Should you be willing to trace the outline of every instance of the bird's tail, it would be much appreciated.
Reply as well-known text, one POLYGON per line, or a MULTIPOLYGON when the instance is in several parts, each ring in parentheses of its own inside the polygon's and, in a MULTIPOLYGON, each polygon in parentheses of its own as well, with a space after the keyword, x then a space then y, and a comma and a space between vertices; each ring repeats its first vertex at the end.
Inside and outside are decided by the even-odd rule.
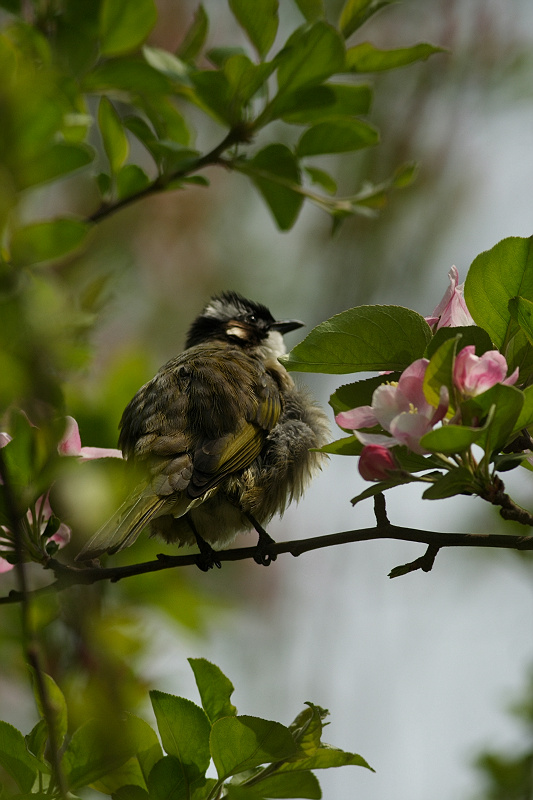
POLYGON ((157 515, 168 500, 167 498, 157 496, 149 487, 145 487, 129 497, 103 525, 85 545, 75 559, 77 561, 84 561, 94 559, 104 553, 115 553, 131 545, 137 538, 144 527, 157 515))

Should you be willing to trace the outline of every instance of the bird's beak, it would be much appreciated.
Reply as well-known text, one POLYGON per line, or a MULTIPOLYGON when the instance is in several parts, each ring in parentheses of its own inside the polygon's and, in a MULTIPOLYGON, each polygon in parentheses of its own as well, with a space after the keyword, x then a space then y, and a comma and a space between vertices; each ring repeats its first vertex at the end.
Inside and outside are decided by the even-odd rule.
POLYGON ((284 334, 302 327, 306 324, 298 320, 279 320, 271 324, 270 329, 275 330, 283 334, 284 334))

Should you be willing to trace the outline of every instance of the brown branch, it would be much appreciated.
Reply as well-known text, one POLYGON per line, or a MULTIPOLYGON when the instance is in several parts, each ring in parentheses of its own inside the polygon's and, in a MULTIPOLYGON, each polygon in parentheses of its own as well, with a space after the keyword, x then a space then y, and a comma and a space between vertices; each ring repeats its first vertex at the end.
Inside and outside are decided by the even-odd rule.
POLYGON ((219 164, 227 165, 226 161, 221 158, 222 154, 228 149, 236 144, 249 141, 250 133, 244 126, 237 126, 230 130, 226 137, 218 145, 205 155, 200 157, 187 167, 179 169, 167 176, 160 175, 143 189, 138 192, 123 198, 113 203, 102 203, 97 210, 87 218, 89 222, 97 222, 144 198, 165 190, 167 186, 173 182, 187 177, 208 166, 219 164))
MULTIPOLYGON (((422 558, 417 560, 418 566, 405 571, 422 568, 429 572, 438 550, 445 547, 485 547, 527 551, 533 551, 533 536, 523 536, 500 534, 440 532, 421 530, 393 525, 388 521, 375 527, 341 532, 300 540, 272 544, 272 552, 278 555, 288 553, 296 557, 308 552, 330 546, 380 539, 389 539, 416 542, 428 545, 428 551, 422 558)), ((47 586, 28 593, 36 596, 53 591, 63 590, 74 585, 91 584, 104 580, 115 582, 125 578, 171 568, 197 565, 197 554, 179 555, 159 554, 156 560, 131 565, 111 567, 72 567, 51 558, 46 566, 55 573, 56 581, 47 586)), ((217 551, 217 559, 221 561, 236 561, 253 558, 256 552, 255 546, 217 551)), ((22 598, 20 592, 11 592, 8 596, 0 598, 0 604, 20 602, 22 598)))

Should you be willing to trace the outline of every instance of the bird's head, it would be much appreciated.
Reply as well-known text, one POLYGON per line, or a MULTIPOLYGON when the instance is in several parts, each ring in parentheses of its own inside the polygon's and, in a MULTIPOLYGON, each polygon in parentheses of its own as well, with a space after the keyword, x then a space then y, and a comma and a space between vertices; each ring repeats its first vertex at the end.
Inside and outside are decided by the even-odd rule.
POLYGON ((282 335, 305 325, 297 320, 275 320, 268 308, 262 304, 249 300, 234 292, 226 292, 212 298, 190 327, 186 341, 186 348, 209 341, 223 341, 248 349, 259 348, 264 350, 264 355, 276 357, 286 352, 282 335))

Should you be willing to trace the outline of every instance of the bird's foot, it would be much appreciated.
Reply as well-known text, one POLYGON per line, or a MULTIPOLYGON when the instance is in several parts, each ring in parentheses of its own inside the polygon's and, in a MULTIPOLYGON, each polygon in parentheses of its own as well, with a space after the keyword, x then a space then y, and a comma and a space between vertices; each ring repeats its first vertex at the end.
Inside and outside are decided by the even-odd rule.
POLYGON ((197 542, 200 552, 196 558, 196 563, 199 569, 206 572, 214 567, 221 568, 221 563, 217 556, 216 552, 205 540, 198 536, 197 538, 197 542))
POLYGON ((255 562, 260 565, 269 566, 271 562, 277 560, 277 554, 274 549, 275 541, 259 523, 255 519, 251 514, 246 514, 260 536, 257 543, 253 557, 255 562))

